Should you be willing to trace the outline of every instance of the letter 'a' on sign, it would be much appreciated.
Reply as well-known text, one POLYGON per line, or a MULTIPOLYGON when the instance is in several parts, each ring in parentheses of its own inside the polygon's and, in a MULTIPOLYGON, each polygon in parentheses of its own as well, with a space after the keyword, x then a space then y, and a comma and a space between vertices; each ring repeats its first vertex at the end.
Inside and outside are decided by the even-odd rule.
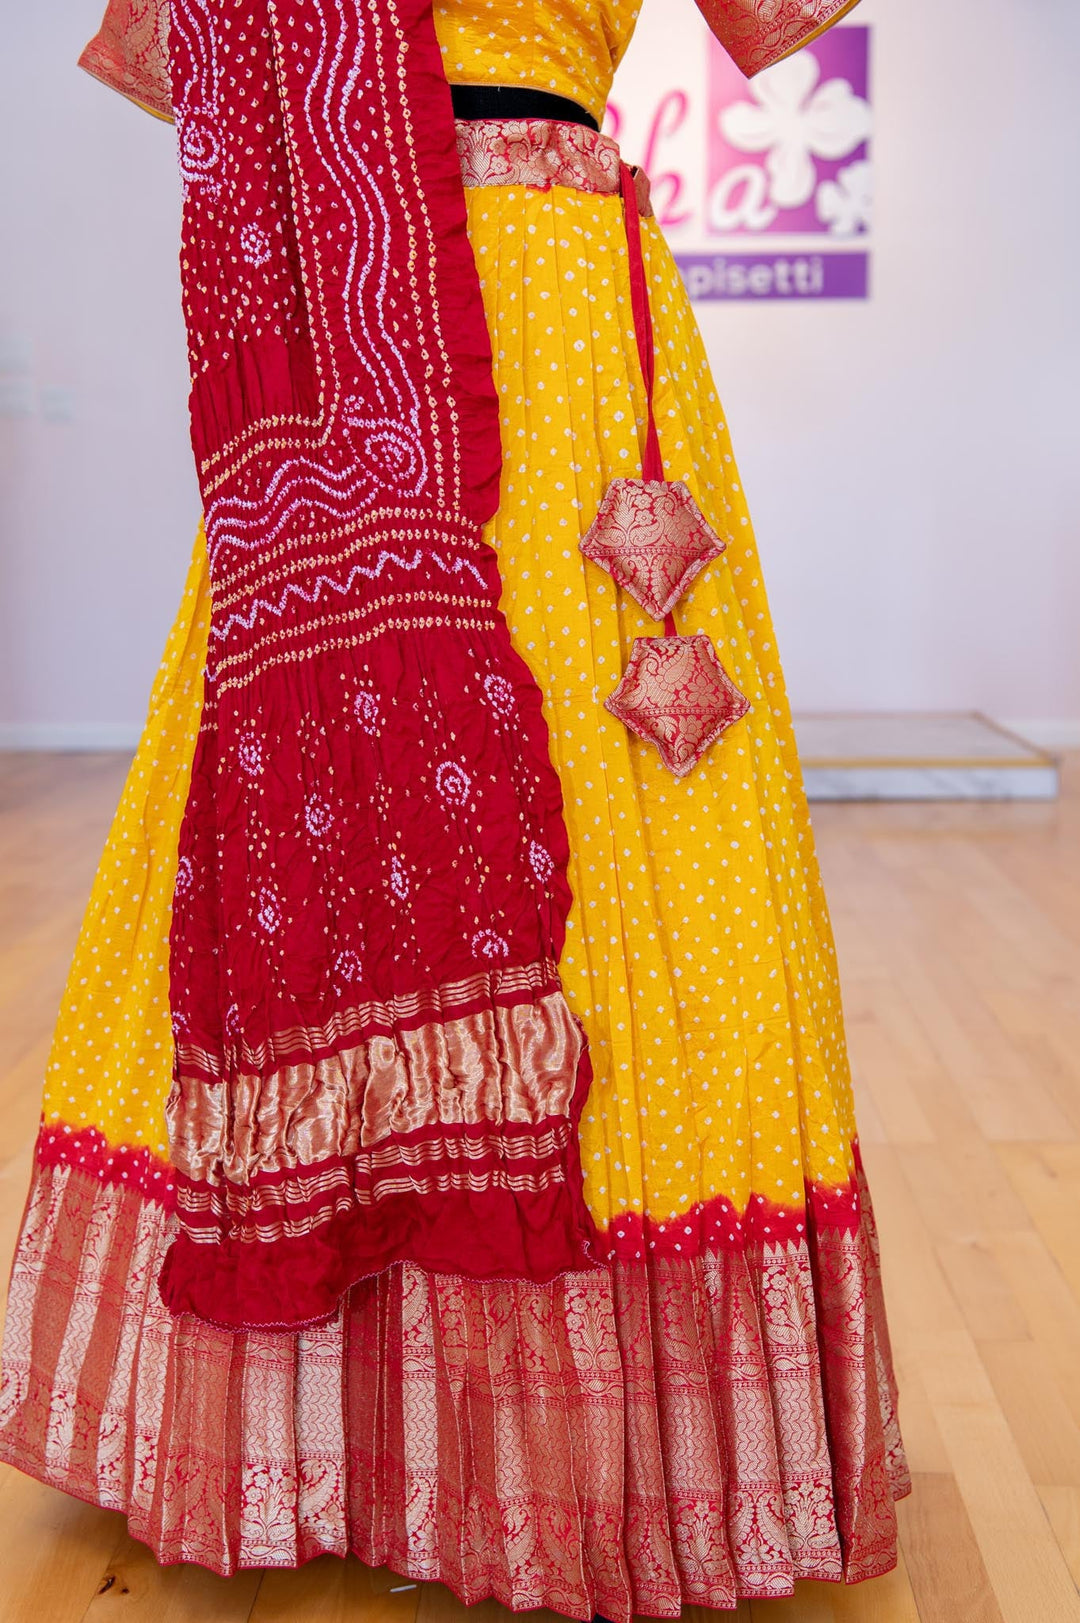
POLYGON ((704 235, 725 250, 723 268, 704 278, 697 255, 680 261, 698 298, 739 300, 859 298, 867 297, 872 194, 870 147, 872 116, 869 93, 869 28, 843 24, 748 82, 715 39, 709 39, 707 64, 704 235))
MULTIPOLYGON (((865 299, 869 294, 873 191, 870 27, 843 21, 749 80, 693 11, 665 22, 665 32, 647 37, 645 52, 628 56, 610 109, 613 131, 628 148, 636 143, 651 176, 656 214, 671 243, 691 297, 698 301, 804 301, 865 299)), ((647 7, 639 29, 651 29, 647 7)))

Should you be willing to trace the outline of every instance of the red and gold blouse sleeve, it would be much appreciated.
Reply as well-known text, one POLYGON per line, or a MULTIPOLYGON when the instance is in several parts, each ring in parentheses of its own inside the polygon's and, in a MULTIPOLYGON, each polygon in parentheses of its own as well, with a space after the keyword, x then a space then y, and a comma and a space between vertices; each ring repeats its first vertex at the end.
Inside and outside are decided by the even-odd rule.
POLYGON ((169 0, 110 0, 101 26, 80 57, 80 66, 107 85, 162 118, 172 119, 171 92, 168 55, 169 0))
POLYGON ((859 0, 696 0, 709 27, 744 74, 751 77, 807 44, 854 8, 859 0))

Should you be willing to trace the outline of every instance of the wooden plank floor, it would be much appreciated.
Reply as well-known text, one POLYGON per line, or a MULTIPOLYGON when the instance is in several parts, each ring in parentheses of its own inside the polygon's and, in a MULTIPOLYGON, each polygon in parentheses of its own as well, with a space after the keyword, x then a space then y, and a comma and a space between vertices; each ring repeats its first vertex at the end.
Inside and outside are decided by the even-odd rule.
MULTIPOLYGON (((804 1584, 792 1601, 745 1604, 736 1616, 748 1623, 1080 1623, 1080 889, 1080 763, 1068 762, 1065 799, 1057 806, 834 806, 818 808, 815 823, 838 937, 865 1152, 882 1230, 887 1288, 915 1492, 901 1509, 902 1561, 896 1574, 856 1589, 804 1584)), ((245 1574, 225 1582, 190 1566, 162 1570, 126 1536, 123 1522, 5 1470, 0 1475, 0 1623, 457 1623, 465 1611, 440 1587, 396 1589, 401 1580, 328 1558, 295 1573, 245 1574)), ((78 922, 125 764, 116 756, 0 756, 0 1249, 11 1251, 25 1190, 47 1044, 78 922)), ((478 1623, 504 1623, 508 1614, 490 1604, 473 1610, 478 1623)))

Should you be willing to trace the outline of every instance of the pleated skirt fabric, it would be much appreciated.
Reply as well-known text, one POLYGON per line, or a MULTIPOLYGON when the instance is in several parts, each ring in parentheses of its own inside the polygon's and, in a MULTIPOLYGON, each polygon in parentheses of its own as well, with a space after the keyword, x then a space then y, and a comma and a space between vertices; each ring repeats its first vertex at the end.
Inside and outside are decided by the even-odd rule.
POLYGON ((292 1565, 329 1550, 448 1584, 464 1599, 619 1620, 790 1592, 796 1577, 860 1580, 895 1563, 894 1501, 906 1488, 871 1209, 859 1160, 833 946, 753 531, 693 312, 657 226, 643 223, 657 354, 656 410, 667 478, 682 478, 727 546, 675 610, 679 632, 706 632, 751 707, 682 781, 604 708, 637 638, 661 630, 578 549, 610 479, 639 473, 645 414, 619 198, 510 186, 468 190, 469 221, 492 337, 505 454, 501 505, 487 536, 498 551, 511 636, 539 682, 565 800, 575 901, 560 973, 589 1039, 594 1078, 580 1133, 587 1195, 610 1265, 545 1286, 475 1283, 400 1266, 353 1288, 333 1326, 296 1336, 234 1335, 165 1313, 155 1279, 173 1224, 164 1111, 171 1066, 167 937, 179 825, 198 725, 209 593, 201 539, 84 925, 50 1060, 35 1180, 15 1262, 0 1393, 0 1456, 69 1492, 122 1511, 162 1561, 198 1561, 218 1571, 292 1565))

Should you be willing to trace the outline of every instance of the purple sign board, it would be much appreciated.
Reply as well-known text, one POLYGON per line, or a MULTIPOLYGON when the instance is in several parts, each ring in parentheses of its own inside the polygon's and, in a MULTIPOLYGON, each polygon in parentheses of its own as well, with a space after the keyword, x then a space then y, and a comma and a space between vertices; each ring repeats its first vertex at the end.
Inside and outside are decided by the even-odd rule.
POLYGON ((865 299, 869 296, 872 199, 870 61, 870 29, 865 26, 840 25, 748 82, 700 20, 686 27, 700 30, 701 54, 681 48, 666 55, 664 47, 623 69, 620 93, 608 104, 606 130, 634 151, 651 179, 653 207, 695 301, 800 301, 865 299))
POLYGON ((709 37, 706 83, 705 195, 700 228, 705 239, 715 239, 718 253, 683 252, 677 256, 693 297, 700 299, 857 299, 868 297, 872 181, 868 27, 842 25, 748 83, 716 41, 709 37))
POLYGON ((711 35, 707 80, 707 121, 706 230, 717 235, 825 235, 849 241, 867 234, 870 206, 868 28, 847 26, 832 30, 808 47, 748 83, 711 35))
POLYGON ((868 253, 770 252, 757 253, 677 254, 677 262, 692 300, 737 300, 776 299, 793 301, 811 299, 863 299, 868 296, 869 260, 868 253))

